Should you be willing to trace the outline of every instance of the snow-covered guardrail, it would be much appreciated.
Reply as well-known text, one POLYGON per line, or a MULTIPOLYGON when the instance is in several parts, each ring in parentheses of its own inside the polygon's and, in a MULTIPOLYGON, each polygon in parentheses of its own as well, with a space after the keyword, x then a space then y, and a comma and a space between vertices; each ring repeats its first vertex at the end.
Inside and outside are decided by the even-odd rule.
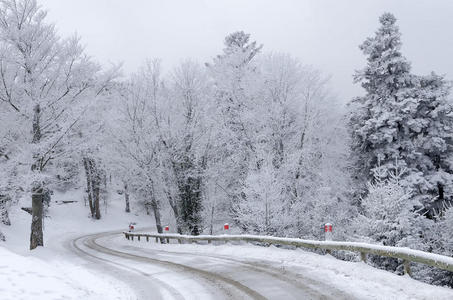
POLYGON ((451 257, 415 250, 409 248, 385 246, 354 242, 326 241, 304 240, 304 239, 249 235, 204 235, 194 236, 174 234, 142 233, 138 233, 124 232, 125 237, 129 240, 133 240, 135 236, 140 241, 141 237, 149 241, 150 238, 155 238, 157 243, 160 238, 163 241, 178 240, 178 242, 187 241, 191 243, 197 241, 206 241, 209 243, 216 241, 226 242, 233 241, 256 242, 277 245, 285 245, 315 249, 334 250, 343 250, 360 253, 361 259, 366 262, 366 254, 372 254, 400 259, 404 261, 404 270, 406 274, 411 275, 410 262, 415 262, 450 271, 453 271, 453 258, 451 257))

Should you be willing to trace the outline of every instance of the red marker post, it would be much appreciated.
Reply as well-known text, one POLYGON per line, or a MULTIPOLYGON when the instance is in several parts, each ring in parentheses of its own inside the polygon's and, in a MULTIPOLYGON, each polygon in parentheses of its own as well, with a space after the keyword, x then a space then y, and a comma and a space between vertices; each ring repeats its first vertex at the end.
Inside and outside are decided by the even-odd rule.
MULTIPOLYGON (((169 230, 169 226, 165 226, 164 229, 167 233, 169 230)), ((166 239, 167 243, 169 243, 169 238, 166 239)))
POLYGON ((332 227, 333 227, 331 223, 326 223, 324 226, 325 236, 325 240, 327 241, 331 241, 332 239, 332 227))
MULTIPOLYGON (((227 223, 225 223, 223 227, 224 228, 224 232, 227 233, 229 229, 229 224, 227 223)), ((227 239, 226 241, 225 239, 225 244, 228 243, 227 239)))

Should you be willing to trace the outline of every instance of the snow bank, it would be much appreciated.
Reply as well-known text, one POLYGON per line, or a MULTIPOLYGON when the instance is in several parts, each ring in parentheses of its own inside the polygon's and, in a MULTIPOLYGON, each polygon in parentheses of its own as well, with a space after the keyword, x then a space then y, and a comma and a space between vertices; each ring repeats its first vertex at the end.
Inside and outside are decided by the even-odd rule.
POLYGON ((93 274, 83 270, 82 268, 66 264, 61 264, 58 268, 39 259, 34 257, 27 257, 16 254, 0 246, 0 298, 3 300, 20 300, 41 299, 45 300, 54 299, 132 299, 127 295, 131 295, 127 288, 116 285, 115 289, 110 285, 101 280, 93 274))

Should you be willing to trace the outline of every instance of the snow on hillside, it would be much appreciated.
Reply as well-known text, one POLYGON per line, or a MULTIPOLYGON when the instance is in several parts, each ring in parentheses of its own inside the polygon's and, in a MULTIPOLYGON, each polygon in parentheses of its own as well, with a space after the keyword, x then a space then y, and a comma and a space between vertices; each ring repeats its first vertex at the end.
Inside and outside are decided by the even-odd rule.
MULTIPOLYGON (((128 214, 124 212, 124 203, 122 197, 114 193, 109 194, 109 202, 107 206, 102 205, 102 216, 100 220, 93 220, 89 215, 89 207, 84 205, 83 196, 81 190, 72 190, 65 194, 57 193, 53 196, 49 211, 50 217, 44 218, 44 248, 57 246, 64 240, 71 236, 75 237, 87 233, 93 233, 114 230, 127 230, 129 222, 136 222, 139 227, 145 227, 154 226, 154 220, 152 215, 146 215, 134 213, 134 207, 132 207, 132 212, 128 214), (78 201, 74 203, 62 204, 62 201, 78 201)), ((12 226, 5 226, 0 224, 0 228, 7 237, 7 242, 3 245, 16 252, 23 254, 32 253, 28 249, 29 245, 31 216, 19 208, 30 206, 31 202, 29 197, 25 197, 16 205, 11 207, 10 216, 12 222, 12 226)))
POLYGON ((80 265, 76 258, 63 247, 72 239, 86 233, 126 229, 130 222, 136 222, 144 227, 152 225, 152 217, 124 213, 124 203, 115 195, 111 195, 112 199, 107 209, 102 211, 102 219, 95 221, 89 218, 89 208, 84 206, 82 194, 78 191, 63 194, 54 194, 50 208, 50 217, 45 219, 44 234, 44 248, 40 247, 32 251, 28 250, 29 245, 31 216, 19 207, 24 206, 30 206, 27 198, 16 206, 11 207, 10 215, 13 222, 11 226, 0 225, 7 238, 6 243, 0 243, 0 300, 19 299, 114 299, 135 299, 133 291, 123 283, 111 277, 99 273, 85 265, 80 265), (68 204, 58 204, 65 200, 74 200, 79 202, 68 204))

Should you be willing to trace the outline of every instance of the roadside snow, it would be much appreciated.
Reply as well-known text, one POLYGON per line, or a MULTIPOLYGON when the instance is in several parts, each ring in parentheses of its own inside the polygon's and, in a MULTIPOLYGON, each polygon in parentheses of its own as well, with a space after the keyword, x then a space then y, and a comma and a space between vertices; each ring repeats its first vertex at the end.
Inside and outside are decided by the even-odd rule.
POLYGON ((101 220, 92 220, 89 216, 89 208, 84 206, 82 193, 78 190, 65 194, 57 194, 53 195, 49 213, 51 217, 44 219, 44 247, 39 247, 33 251, 29 250, 31 216, 19 208, 31 205, 29 199, 25 199, 16 206, 11 207, 10 216, 12 222, 11 226, 0 225, 1 230, 6 236, 7 242, 0 242, 0 300, 33 299, 136 299, 135 294, 125 283, 98 271, 91 269, 72 253, 68 251, 67 246, 72 239, 84 234, 117 230, 126 230, 129 222, 135 222, 143 227, 148 227, 153 224, 151 216, 140 216, 125 213, 122 199, 113 195, 107 210, 103 209, 101 220), (60 204, 64 200, 75 200, 79 202, 67 204, 60 204))
POLYGON ((353 295, 359 299, 423 299, 442 300, 453 299, 453 290, 449 288, 434 286, 414 280, 407 276, 399 276, 386 271, 374 268, 361 262, 348 262, 339 260, 329 255, 320 255, 304 251, 300 249, 294 250, 287 250, 274 247, 262 247, 250 245, 236 245, 226 244, 222 245, 168 244, 161 244, 132 241, 127 240, 122 236, 115 239, 118 244, 175 252, 190 253, 201 255, 207 255, 229 257, 247 262, 262 262, 289 272, 299 273, 353 295))
POLYGON ((25 257, 14 253, 0 246, 0 298, 3 300, 20 300, 41 299, 45 300, 52 299, 133 299, 129 296, 131 294, 127 287, 121 287, 116 284, 113 290, 111 285, 92 274, 79 267, 68 264, 60 263, 60 267, 55 267, 35 257, 25 257))

